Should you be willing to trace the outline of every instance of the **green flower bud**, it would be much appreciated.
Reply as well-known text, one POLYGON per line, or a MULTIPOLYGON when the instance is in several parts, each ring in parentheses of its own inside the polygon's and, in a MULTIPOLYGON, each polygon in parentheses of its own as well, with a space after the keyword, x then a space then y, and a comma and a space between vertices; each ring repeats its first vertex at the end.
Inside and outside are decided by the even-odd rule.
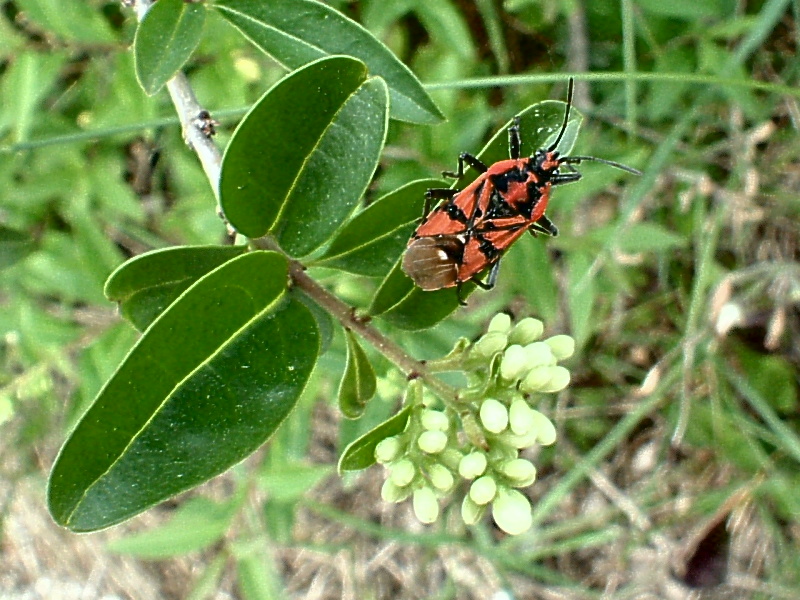
POLYGON ((536 432, 536 441, 541 445, 548 446, 554 443, 556 439, 556 430, 550 419, 540 412, 532 409, 532 411, 535 422, 532 432, 536 432))
POLYGON ((454 478, 449 469, 440 464, 433 464, 428 469, 428 474, 432 485, 439 490, 446 492, 450 491, 454 484, 454 478))
POLYGON ((427 409, 422 412, 420 419, 423 429, 434 431, 436 430, 441 431, 447 431, 449 424, 449 420, 446 414, 442 411, 430 409, 427 409))
POLYGON ((470 487, 469 496, 476 504, 481 505, 487 504, 493 500, 497 491, 497 486, 495 480, 490 476, 486 475, 474 481, 470 487))
POLYGON ((527 354, 521 345, 511 345, 505 350, 500 365, 500 376, 507 381, 516 381, 525 375, 530 368, 528 365, 527 354))
POLYGON ((526 487, 530 485, 535 481, 536 475, 536 467, 529 461, 524 459, 518 458, 507 462, 502 465, 499 470, 512 481, 513 487, 526 487))
POLYGON ((509 409, 509 425, 512 432, 517 435, 525 435, 533 428, 534 422, 534 418, 532 414, 532 410, 525 399, 521 398, 517 398, 513 400, 509 409))
POLYGON ((513 328, 509 334, 509 343, 523 345, 529 344, 537 340, 543 332, 544 328, 542 321, 531 317, 527 317, 518 322, 513 328))
POLYGON ((489 332, 481 337, 475 344, 470 354, 485 358, 490 358, 495 354, 504 350, 507 344, 507 338, 506 334, 499 332, 489 332))
POLYGON ((413 510, 418 520, 423 523, 428 524, 435 522, 439 514, 439 505, 434 491, 430 488, 426 487, 422 487, 413 492, 413 510))
POLYGON ((523 494, 516 490, 504 489, 500 489, 492 505, 492 515, 494 520, 500 529, 511 535, 518 535, 527 531, 532 525, 532 514, 530 502, 523 494))
POLYGON ((391 436, 384 439, 377 444, 375 450, 375 457, 377 462, 381 464, 389 463, 400 455, 401 445, 399 439, 395 436, 391 436))
POLYGON ((459 473, 464 479, 471 480, 481 475, 485 472, 487 465, 487 460, 485 455, 481 452, 476 451, 464 456, 461 460, 458 467, 459 473))
POLYGON ((540 388, 540 391, 544 393, 554 393, 562 390, 570 383, 570 372, 565 368, 561 366, 549 367, 551 373, 550 380, 540 388))
POLYGON ((466 525, 473 525, 479 521, 485 512, 485 505, 478 505, 471 499, 469 495, 466 495, 462 503, 461 510, 461 515, 463 520, 466 525))
POLYGON ((410 484, 413 480, 416 474, 416 467, 412 461, 404 458, 394 463, 390 466, 391 472, 390 470, 389 480, 399 487, 404 487, 410 484))
POLYGON ((555 365, 557 361, 549 345, 543 342, 534 342, 525 346, 524 347, 528 361, 528 368, 531 369, 541 366, 548 366, 555 365))
POLYGON ((397 503, 403 501, 410 495, 411 491, 409 488, 403 488, 399 487, 392 482, 391 479, 386 479, 381 489, 381 496, 384 501, 390 503, 397 503))
POLYGON ((424 452, 431 454, 436 454, 442 452, 447 445, 448 437, 443 431, 423 431, 417 439, 417 446, 424 452))
POLYGON ((561 334, 551 337, 544 342, 551 348, 553 353, 557 360, 561 361, 570 357, 574 354, 575 348, 575 340, 570 336, 561 334))
POLYGON ((520 391, 529 393, 542 391, 542 388, 547 386, 553 376, 552 369, 555 367, 545 366, 539 366, 530 371, 521 382, 519 387, 520 391))
POLYGON ((505 313, 497 313, 491 320, 487 329, 487 332, 501 332, 499 333, 507 334, 511 328, 511 317, 505 313))
POLYGON ((489 398, 483 401, 480 408, 479 414, 481 422, 487 431, 494 433, 499 433, 507 428, 509 415, 505 406, 497 400, 489 398))
POLYGON ((520 449, 527 448, 537 443, 538 437, 538 431, 534 426, 530 431, 522 435, 518 435, 509 430, 502 433, 499 437, 500 442, 513 448, 520 449))

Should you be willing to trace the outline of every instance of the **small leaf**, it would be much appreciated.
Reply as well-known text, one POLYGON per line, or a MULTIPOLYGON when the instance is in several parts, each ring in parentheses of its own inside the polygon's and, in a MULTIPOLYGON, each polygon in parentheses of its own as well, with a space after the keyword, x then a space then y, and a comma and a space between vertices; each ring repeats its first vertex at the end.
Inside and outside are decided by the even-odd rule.
POLYGON ((153 95, 163 87, 187 61, 199 43, 207 11, 201 4, 179 0, 160 0, 151 7, 138 27, 134 42, 134 53, 136 76, 143 90, 149 95, 153 95))
POLYGON ((386 135, 388 100, 384 82, 377 78, 368 79, 364 63, 349 57, 337 56, 316 61, 282 79, 262 97, 239 125, 227 149, 223 160, 220 185, 220 200, 228 221, 247 237, 256 238, 270 232, 277 238, 284 250, 294 256, 306 255, 327 241, 352 212, 374 173, 386 135))
POLYGON ((48 490, 49 509, 56 522, 75 531, 92 531, 121 522, 161 501, 213 477, 245 458, 270 436, 294 407, 313 369, 319 349, 319 337, 313 317, 303 305, 292 299, 281 300, 287 284, 287 260, 276 252, 250 252, 228 262, 197 281, 151 325, 108 382, 65 443, 52 470, 48 490))
POLYGON ((393 119, 417 123, 437 124, 443 120, 443 116, 414 74, 386 46, 360 25, 329 6, 314 0, 218 0, 213 6, 262 51, 272 56, 288 69, 296 69, 321 57, 340 54, 356 57, 366 64, 371 74, 379 76, 387 82, 391 99, 391 115, 393 119))
POLYGON ((369 360, 352 331, 345 329, 345 334, 347 345, 347 358, 345 368, 338 392, 338 401, 340 410, 345 417, 355 419, 361 416, 367 403, 373 396, 376 390, 376 377, 372 366, 369 360))
POLYGON ((175 299, 201 277, 228 261, 240 255, 248 249, 244 246, 184 246, 156 250, 134 257, 116 269, 109 277, 105 284, 104 293, 109 300, 119 303, 122 315, 140 331, 144 331, 175 299))
POLYGON ((375 447, 385 438, 402 433, 405 429, 411 414, 412 406, 408 405, 395 415, 377 426, 348 445, 343 452, 338 463, 338 469, 339 473, 346 471, 360 470, 365 469, 375 463, 375 447))
POLYGON ((228 529, 242 498, 236 498, 232 501, 220 504, 204 497, 197 497, 188 500, 180 507, 170 521, 159 527, 112 541, 107 545, 110 551, 123 554, 127 554, 146 559, 161 559, 181 555, 200 550, 220 539, 228 529))
POLYGON ((371 276, 383 276, 391 269, 406 246, 413 230, 422 217, 426 189, 447 186, 442 180, 426 179, 409 183, 383 196, 359 213, 342 228, 316 264, 339 269, 356 274, 371 276))
POLYGON ((571 331, 578 347, 582 347, 586 342, 594 325, 592 318, 597 295, 597 288, 591 268, 593 257, 583 252, 572 252, 567 258, 569 276, 568 299, 571 331))
MULTIPOLYGON (((459 307, 458 293, 455 287, 432 291, 424 291, 416 287, 402 270, 399 261, 382 283, 377 292, 369 309, 369 314, 376 316, 402 329, 415 330, 429 328, 435 325, 459 307)), ((471 282, 467 282, 462 287, 461 295, 465 300, 477 286, 471 282)))
POLYGON ((0 225, 0 269, 4 269, 12 265, 21 260, 31 252, 35 247, 34 241, 28 234, 0 225))

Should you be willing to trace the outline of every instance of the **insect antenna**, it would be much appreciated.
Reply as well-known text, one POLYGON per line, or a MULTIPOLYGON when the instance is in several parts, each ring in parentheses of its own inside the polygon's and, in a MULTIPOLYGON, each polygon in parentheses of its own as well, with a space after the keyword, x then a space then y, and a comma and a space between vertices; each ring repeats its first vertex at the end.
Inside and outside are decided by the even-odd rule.
POLYGON ((548 153, 554 151, 560 142, 566 130, 568 123, 573 96, 574 82, 573 78, 570 77, 568 87, 567 105, 565 110, 564 119, 558 135, 555 141, 551 146, 547 148, 548 153))
POLYGON ((579 164, 584 161, 592 161, 602 163, 636 175, 642 175, 642 172, 636 169, 620 163, 596 157, 588 156, 571 156, 567 157, 563 157, 558 160, 559 164, 566 164, 570 165, 575 164, 579 164))

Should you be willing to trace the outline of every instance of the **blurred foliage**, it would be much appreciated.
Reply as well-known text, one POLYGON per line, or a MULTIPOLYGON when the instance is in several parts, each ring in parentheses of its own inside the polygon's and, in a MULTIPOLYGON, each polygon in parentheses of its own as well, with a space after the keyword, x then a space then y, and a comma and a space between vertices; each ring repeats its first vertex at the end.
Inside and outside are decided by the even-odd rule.
MULTIPOLYGON (((550 330, 568 332, 579 341, 574 382, 553 414, 576 453, 548 449, 543 475, 565 483, 543 490, 541 546, 527 557, 540 578, 571 589, 604 587, 567 567, 571 536, 612 534, 614 523, 630 528, 625 538, 630 548, 651 533, 633 530, 625 513, 608 504, 609 519, 585 520, 578 495, 569 503, 567 494, 590 487, 581 474, 598 466, 649 516, 655 531, 683 547, 692 527, 748 508, 770 560, 743 566, 769 590, 800 590, 796 522, 800 333, 798 97, 772 94, 751 86, 725 86, 727 80, 798 84, 798 4, 787 1, 632 1, 633 47, 623 45, 621 3, 610 0, 585 1, 343 0, 328 2, 375 33, 425 83, 451 82, 430 91, 448 121, 432 127, 392 122, 377 177, 367 192, 367 204, 406 183, 454 167, 459 151, 476 152, 516 111, 545 98, 564 98, 566 74, 584 66, 591 73, 654 74, 645 83, 618 78, 579 85, 577 99, 586 121, 575 152, 628 163, 647 171, 639 181, 603 165, 585 164, 583 181, 556 190, 548 213, 562 232, 555 240, 524 238, 506 255, 496 290, 471 295, 469 307, 427 332, 391 332, 415 356, 422 359, 445 354, 459 336, 473 337, 497 310, 541 316, 550 330), (480 76, 547 73, 546 81, 472 86, 480 76), (631 468, 643 448, 651 448, 658 460, 646 473, 631 468), (666 507, 680 498, 691 504, 688 518, 666 507), (635 423, 625 420, 645 399, 651 401, 635 423), (722 78, 703 85, 674 76, 722 78), (543 514, 562 500, 566 511, 543 514)), ((137 24, 130 8, 108 1, 11 0, 0 4, 0 433, 0 474, 11 479, 40 472, 31 450, 42 447, 50 464, 54 450, 138 337, 103 296, 104 280, 128 257, 175 244, 216 245, 225 239, 225 227, 215 214, 215 198, 198 163, 185 145, 166 92, 148 97, 138 85, 130 48, 137 24)), ((347 351, 344 337, 335 335, 300 403, 249 476, 266 488, 296 473, 289 492, 276 494, 243 519, 248 524, 267 521, 270 538, 290 544, 299 497, 325 474, 306 465, 316 401, 334 402, 347 351)), ((200 100, 222 123, 217 140, 224 147, 239 116, 285 72, 210 10, 198 48, 184 68, 200 100)), ((340 426, 339 451, 392 413, 401 385, 371 348, 363 348, 377 370, 379 398, 368 405, 363 418, 340 426)), ((263 597, 278 585, 260 546, 243 536, 225 550, 239 566, 239 586, 248 597, 263 597)), ((342 299, 366 308, 379 281, 318 269, 313 273, 342 299)), ((506 553, 493 554, 494 567, 506 575, 532 574, 526 561, 506 553)), ((212 512, 227 525, 227 506, 198 505, 179 514, 185 521, 212 512)), ((367 519, 357 524, 328 511, 327 517, 374 536, 367 519)), ((212 539, 201 535, 174 550, 177 554, 212 539)), ((490 542, 489 531, 473 531, 478 546, 490 542)), ((207 568, 213 581, 222 572, 217 562, 207 568)), ((239 468, 235 485, 248 485, 239 468)))

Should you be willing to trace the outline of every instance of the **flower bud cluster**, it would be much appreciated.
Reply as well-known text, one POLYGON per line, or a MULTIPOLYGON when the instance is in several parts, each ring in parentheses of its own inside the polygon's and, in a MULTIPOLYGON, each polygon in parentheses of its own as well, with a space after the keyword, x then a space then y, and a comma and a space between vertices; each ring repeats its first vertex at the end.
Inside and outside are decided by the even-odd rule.
POLYGON ((530 501, 519 489, 530 486, 536 480, 536 467, 519 452, 533 446, 548 446, 556 441, 556 430, 549 418, 531 405, 534 394, 557 392, 565 388, 570 380, 569 371, 558 363, 574 354, 574 339, 563 334, 541 340, 544 326, 538 319, 526 318, 514 324, 507 314, 498 314, 492 319, 485 334, 472 344, 462 340, 445 360, 450 367, 455 359, 470 383, 459 393, 460 403, 455 407, 440 411, 420 404, 412 413, 404 433, 381 440, 375 450, 376 460, 387 468, 388 476, 382 490, 384 501, 399 502, 411 496, 414 511, 420 522, 431 523, 437 520, 440 509, 439 500, 452 494, 459 480, 465 491, 461 505, 461 517, 467 525, 475 524, 489 509, 496 524, 504 531, 513 535, 524 533, 533 525, 530 501), (463 427, 465 435, 458 435, 458 427, 463 427))

